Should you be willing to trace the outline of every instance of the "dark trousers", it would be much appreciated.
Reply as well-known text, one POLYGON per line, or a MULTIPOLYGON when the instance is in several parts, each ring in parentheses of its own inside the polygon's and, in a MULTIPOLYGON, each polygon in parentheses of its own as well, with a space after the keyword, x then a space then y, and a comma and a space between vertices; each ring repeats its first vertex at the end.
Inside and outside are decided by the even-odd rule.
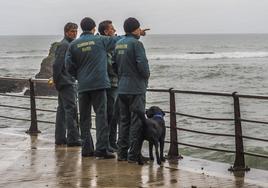
POLYGON ((107 94, 107 113, 109 132, 109 142, 112 147, 114 147, 116 146, 117 134, 117 126, 119 115, 119 110, 117 92, 117 88, 110 88, 106 90, 107 94))
POLYGON ((77 117, 76 96, 76 91, 73 85, 66 85, 61 88, 58 92, 58 104, 56 116, 55 140, 55 144, 60 144, 69 143, 75 142, 80 138, 77 126, 77 117), (67 130, 67 140, 66 137, 66 128, 67 130))
POLYGON ((102 152, 107 150, 108 148, 108 134, 107 113, 107 101, 106 90, 96 90, 92 91, 88 91, 79 93, 79 99, 80 121, 81 137, 83 141, 87 138, 90 138, 87 140, 92 140, 92 138, 90 130, 92 126, 91 113, 91 108, 93 105, 93 109, 96 114, 96 151, 98 151, 102 152))
POLYGON ((118 143, 118 156, 122 158, 128 158, 128 160, 132 160, 134 161, 138 160, 141 151, 141 147, 142 123, 140 119, 137 115, 137 114, 132 111, 134 110, 138 110, 144 112, 145 110, 145 94, 136 95, 124 94, 119 94, 119 98, 120 118, 120 123, 118 143))

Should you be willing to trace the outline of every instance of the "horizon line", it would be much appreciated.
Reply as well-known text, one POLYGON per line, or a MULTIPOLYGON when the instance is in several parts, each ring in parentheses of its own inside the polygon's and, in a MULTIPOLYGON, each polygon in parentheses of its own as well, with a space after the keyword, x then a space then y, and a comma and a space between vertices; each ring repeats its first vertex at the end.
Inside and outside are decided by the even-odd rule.
MULTIPOLYGON (((258 34, 268 34, 268 32, 266 33, 150 33, 146 35, 248 35, 253 34, 251 35, 258 34)), ((63 36, 63 34, 0 34, 0 36, 63 36)))

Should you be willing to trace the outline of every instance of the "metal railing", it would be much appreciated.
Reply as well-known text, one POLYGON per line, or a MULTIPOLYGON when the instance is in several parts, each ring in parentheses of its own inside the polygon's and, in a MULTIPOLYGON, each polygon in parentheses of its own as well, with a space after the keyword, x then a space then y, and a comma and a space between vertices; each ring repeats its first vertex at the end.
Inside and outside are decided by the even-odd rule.
MULTIPOLYGON (((264 158, 268 159, 267 155, 252 153, 244 151, 244 144, 243 139, 247 139, 259 141, 268 142, 268 139, 257 138, 248 136, 244 136, 242 133, 242 122, 248 122, 260 124, 268 124, 268 122, 252 120, 245 119, 241 118, 240 108, 240 104, 239 99, 244 98, 259 99, 268 100, 268 96, 248 95, 241 95, 236 92, 232 93, 228 93, 206 92, 198 91, 176 90, 172 88, 168 89, 148 89, 147 92, 168 93, 169 95, 169 105, 170 111, 164 111, 170 114, 170 126, 166 127, 170 129, 170 141, 164 141, 170 144, 168 155, 169 159, 177 159, 182 158, 179 152, 178 145, 183 145, 185 146, 203 149, 221 152, 231 153, 235 153, 235 158, 234 165, 228 170, 233 171, 239 171, 243 170, 245 171, 249 170, 245 163, 245 155, 264 158), (212 118, 193 115, 189 114, 179 113, 176 110, 176 94, 203 95, 217 96, 226 97, 232 97, 233 101, 234 113, 234 119, 222 118, 212 118), (178 130, 181 131, 192 132, 192 133, 209 135, 216 136, 232 137, 235 138, 235 150, 230 150, 214 148, 206 147, 198 145, 183 143, 178 141, 178 130), (177 116, 183 116, 191 118, 200 119, 210 121, 233 121, 235 129, 235 134, 225 134, 206 132, 182 128, 178 127, 177 122, 177 116)), ((38 122, 45 123, 54 124, 54 122, 39 120, 37 118, 36 111, 52 112, 56 112, 55 110, 51 110, 41 109, 36 108, 36 99, 45 100, 56 100, 55 98, 43 97, 39 97, 35 96, 35 88, 34 83, 44 83, 48 81, 47 79, 29 79, 30 96, 24 96, 8 94, 0 94, 2 96, 28 98, 30 99, 30 107, 22 107, 7 105, 0 104, 0 107, 11 108, 15 108, 19 109, 30 110, 31 114, 31 119, 27 119, 21 118, 11 117, 0 115, 0 118, 3 118, 15 120, 30 121, 31 123, 29 130, 25 131, 29 134, 34 135, 40 133, 38 129, 38 122)))
POLYGON ((165 142, 170 144, 170 146, 168 154, 170 159, 176 159, 181 158, 178 149, 178 145, 182 145, 190 147, 222 152, 233 153, 235 154, 235 158, 234 165, 228 170, 233 171, 248 171, 249 169, 245 163, 245 155, 255 156, 256 157, 260 157, 268 159, 268 155, 257 154, 244 151, 244 144, 243 139, 249 139, 259 141, 268 142, 268 139, 264 139, 246 136, 243 136, 242 131, 242 126, 241 122, 249 122, 254 123, 267 124, 268 122, 252 120, 249 120, 241 118, 239 98, 244 98, 259 99, 268 100, 268 96, 250 95, 241 95, 236 92, 230 93, 205 92, 199 91, 175 90, 172 88, 168 89, 148 89, 148 91, 153 92, 165 92, 169 94, 170 111, 166 113, 170 113, 170 127, 166 127, 171 129, 170 134, 170 141, 165 142), (233 99, 234 115, 234 119, 220 118, 211 118, 181 113, 176 112, 176 105, 175 94, 185 94, 202 95, 206 95, 226 97, 232 97, 233 99), (212 133, 181 128, 177 126, 176 116, 178 115, 193 118, 211 121, 234 121, 235 131, 234 135, 230 134, 226 134, 212 133), (186 143, 178 142, 177 130, 190 132, 199 134, 203 134, 216 136, 235 137, 235 151, 223 149, 219 149, 206 147, 198 145, 188 144, 186 143))
POLYGON ((18 120, 31 122, 30 127, 26 132, 27 133, 31 135, 35 135, 42 132, 38 130, 37 122, 41 123, 54 124, 56 123, 54 122, 43 120, 38 120, 37 117, 36 113, 37 111, 50 112, 56 113, 56 110, 51 110, 36 108, 36 99, 40 99, 57 100, 56 98, 40 97, 35 96, 35 89, 34 82, 43 83, 47 83, 47 79, 23 79, 15 78, 1 77, 1 81, 2 80, 26 81, 28 80, 29 84, 29 96, 25 96, 21 95, 13 94, 0 93, 0 96, 9 97, 22 98, 29 99, 30 101, 30 107, 25 107, 10 105, 0 104, 0 107, 16 109, 30 110, 30 119, 14 117, 0 115, 0 118, 2 118, 14 120, 18 120))

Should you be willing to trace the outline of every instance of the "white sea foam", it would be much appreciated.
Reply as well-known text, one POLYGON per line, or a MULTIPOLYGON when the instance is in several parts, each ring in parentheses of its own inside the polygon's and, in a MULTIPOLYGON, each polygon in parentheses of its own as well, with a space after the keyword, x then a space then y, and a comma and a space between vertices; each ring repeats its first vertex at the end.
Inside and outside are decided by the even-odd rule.
POLYGON ((191 60, 213 59, 229 59, 248 58, 263 58, 268 57, 268 52, 222 52, 208 53, 202 52, 200 55, 200 52, 195 53, 191 52, 192 53, 174 54, 162 54, 148 55, 148 58, 152 60, 174 60, 178 59, 191 60))
POLYGON ((13 51, 6 51, 6 54, 23 54, 28 53, 26 54, 31 53, 47 53, 48 50, 15 50, 13 51))
POLYGON ((2 56, 1 55, 0 60, 5 60, 20 59, 37 59, 44 58, 44 56, 38 55, 26 55, 22 56, 2 56))

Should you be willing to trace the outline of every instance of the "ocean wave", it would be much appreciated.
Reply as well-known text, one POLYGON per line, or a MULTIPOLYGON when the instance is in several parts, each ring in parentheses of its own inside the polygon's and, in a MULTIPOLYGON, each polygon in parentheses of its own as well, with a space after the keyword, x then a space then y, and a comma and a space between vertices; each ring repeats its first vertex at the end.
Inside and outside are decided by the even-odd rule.
POLYGON ((0 60, 10 60, 14 59, 12 60, 17 59, 35 59, 44 58, 44 56, 41 56, 37 55, 39 56, 27 55, 25 56, 0 56, 0 60))
POLYGON ((48 50, 20 50, 16 51, 17 50, 13 51, 7 51, 6 54, 18 54, 23 53, 21 54, 28 53, 41 53, 48 52, 48 50))
POLYGON ((148 55, 148 58, 152 60, 181 60, 179 59, 186 60, 193 60, 212 59, 231 59, 250 58, 263 58, 268 57, 268 52, 187 52, 189 53, 179 54, 162 54, 148 55))

